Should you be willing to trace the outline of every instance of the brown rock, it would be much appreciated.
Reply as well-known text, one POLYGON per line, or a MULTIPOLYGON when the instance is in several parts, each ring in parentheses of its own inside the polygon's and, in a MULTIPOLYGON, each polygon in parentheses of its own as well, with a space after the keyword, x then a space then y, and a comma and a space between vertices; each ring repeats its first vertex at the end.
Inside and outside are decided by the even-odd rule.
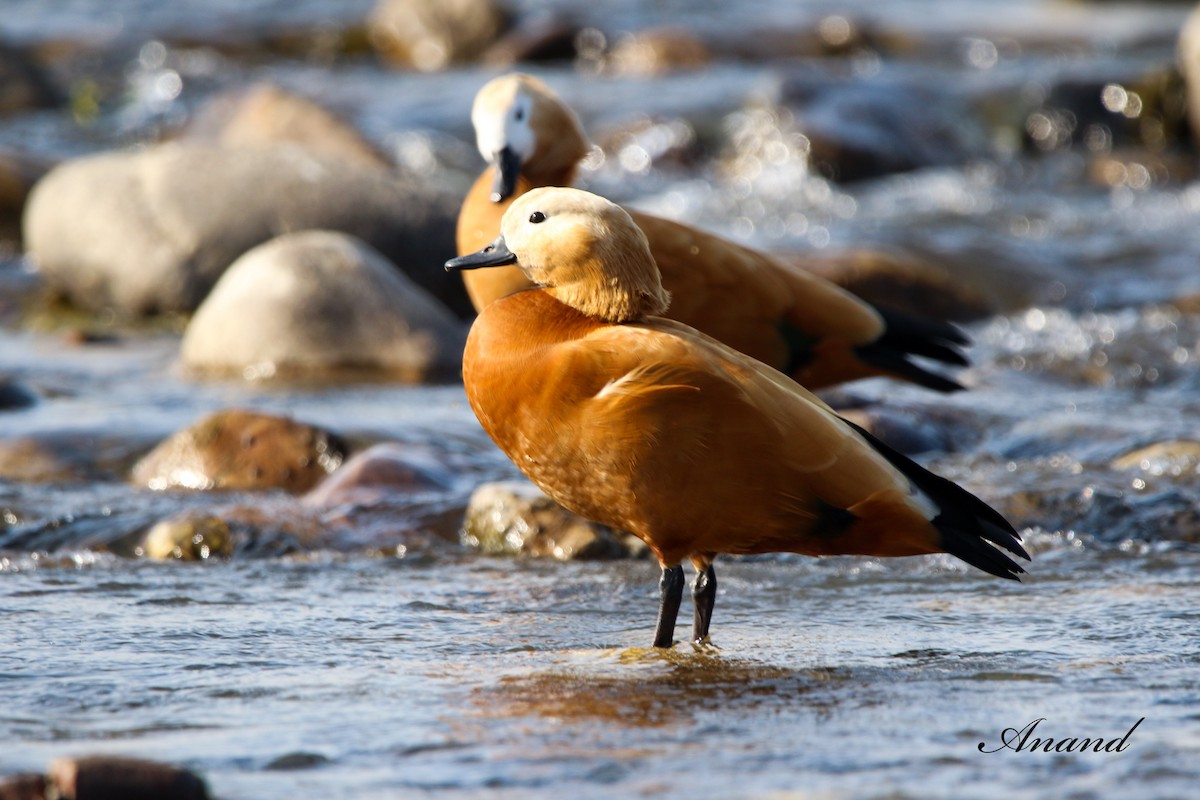
POLYGON ((144 760, 109 756, 93 756, 81 758, 58 760, 50 765, 49 777, 59 796, 65 800, 171 800, 207 800, 209 793, 203 780, 186 769, 144 760))
POLYGON ((336 436, 324 430, 285 418, 243 410, 226 410, 211 415, 167 439, 135 465, 132 476, 134 482, 154 490, 177 489, 208 490, 258 490, 278 488, 294 493, 306 492, 343 462, 345 448, 336 436))
POLYGON ((316 154, 344 161, 362 167, 387 169, 391 167, 389 160, 354 128, 325 108, 310 100, 289 92, 273 84, 264 82, 243 89, 221 94, 204 105, 185 131, 185 138, 230 147, 261 147, 284 143, 294 144, 316 154))
POLYGON ((483 484, 470 497, 464 524, 464 536, 468 545, 489 555, 518 555, 555 558, 560 560, 583 559, 611 559, 628 557, 646 552, 645 546, 631 535, 614 531, 567 511, 530 484, 517 482, 483 484))
POLYGON ((495 40, 508 25, 507 16, 494 0, 381 0, 372 12, 368 21, 368 34, 373 45, 385 59, 397 65, 426 72, 441 70, 452 64, 473 61, 495 40))
POLYGON ((1139 470, 1157 475, 1172 474, 1195 474, 1200 466, 1200 441, 1192 440, 1175 440, 1155 443, 1133 450, 1114 459, 1111 463, 1113 469, 1125 471, 1132 470, 1139 470))

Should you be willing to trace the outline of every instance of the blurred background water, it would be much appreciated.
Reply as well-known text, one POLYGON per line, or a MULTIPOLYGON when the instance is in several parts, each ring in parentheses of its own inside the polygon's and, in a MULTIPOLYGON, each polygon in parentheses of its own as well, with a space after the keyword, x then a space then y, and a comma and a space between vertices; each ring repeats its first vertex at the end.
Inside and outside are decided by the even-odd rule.
MULTIPOLYGON (((314 548, 276 540, 226 560, 165 564, 131 556, 127 543, 156 520, 210 499, 138 489, 127 481, 130 464, 158 441, 210 411, 235 407, 287 414, 361 442, 396 441, 429 451, 456 479, 432 504, 458 516, 473 485, 518 475, 477 426, 459 385, 301 384, 198 380, 179 368, 177 330, 91 317, 84 338, 27 310, 42 281, 12 230, 0 259, 0 373, 37 396, 32 406, 0 413, 0 440, 57 442, 87 464, 65 480, 0 479, 0 744, 0 774, 39 769, 60 754, 109 753, 155 758, 196 768, 220 797, 508 796, 871 797, 1194 797, 1200 774, 1200 648, 1194 635, 1200 574, 1200 449, 1195 428, 1200 405, 1200 189, 1176 65, 1176 41, 1191 6, 1179 3, 905 1, 892 3, 528 2, 509 6, 518 21, 567 20, 575 56, 520 65, 544 78, 576 109, 598 147, 580 176, 587 189, 778 252, 812 258, 864 247, 936 265, 980 305, 963 324, 974 340, 966 392, 944 397, 879 380, 860 383, 829 396, 897 420, 926 444, 918 459, 1000 507, 1024 532, 1035 560, 1024 585, 998 585, 941 556, 907 560, 763 558, 726 562, 713 630, 718 652, 648 652, 658 571, 649 561, 563 562, 478 556, 451 542, 423 545, 376 516, 338 522, 350 533, 314 548), (976 746, 1042 717, 1039 735, 1118 738, 1145 716, 1122 754, 980 753, 976 746), (679 29, 709 53, 699 66, 661 70, 615 55, 634 33, 679 29), (892 165, 856 181, 844 172, 872 157, 892 165), (861 156, 822 162, 822 140, 861 156)), ((0 114, 0 149, 46 165, 109 149, 137 149, 171 135, 219 92, 266 80, 334 109, 401 167, 460 194, 482 167, 468 122, 473 93, 504 66, 471 62, 429 72, 391 67, 373 51, 363 25, 376 3, 360 0, 177 2, 5 0, 0 38, 42 64, 61 101, 0 114)), ((229 502, 290 512, 280 493, 238 493, 229 502)))

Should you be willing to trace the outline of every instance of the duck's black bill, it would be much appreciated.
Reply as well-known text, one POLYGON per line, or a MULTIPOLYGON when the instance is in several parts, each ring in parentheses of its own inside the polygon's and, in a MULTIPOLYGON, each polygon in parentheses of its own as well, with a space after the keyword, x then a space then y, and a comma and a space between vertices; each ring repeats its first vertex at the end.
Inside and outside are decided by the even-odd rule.
POLYGON ((516 263, 518 257, 509 250, 503 237, 502 235, 478 252, 454 258, 447 261, 444 266, 447 271, 467 270, 508 265, 516 263))
POLYGON ((506 146, 497 153, 495 159, 495 175, 490 200, 495 203, 500 203, 509 198, 514 194, 520 173, 521 159, 515 151, 506 146))

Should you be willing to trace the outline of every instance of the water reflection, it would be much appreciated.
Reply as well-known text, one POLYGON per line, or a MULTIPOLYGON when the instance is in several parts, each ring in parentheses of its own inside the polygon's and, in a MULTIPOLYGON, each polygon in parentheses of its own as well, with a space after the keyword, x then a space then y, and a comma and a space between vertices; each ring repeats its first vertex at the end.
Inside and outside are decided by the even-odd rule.
POLYGON ((793 670, 684 645, 665 651, 649 648, 631 648, 615 652, 573 653, 570 659, 574 669, 541 671, 503 677, 497 685, 475 690, 474 699, 484 716, 537 716, 577 725, 593 721, 633 727, 656 727, 694 719, 697 713, 727 710, 751 711, 760 706, 803 698, 808 705, 818 706, 831 701, 809 696, 819 684, 840 679, 835 670, 793 670))

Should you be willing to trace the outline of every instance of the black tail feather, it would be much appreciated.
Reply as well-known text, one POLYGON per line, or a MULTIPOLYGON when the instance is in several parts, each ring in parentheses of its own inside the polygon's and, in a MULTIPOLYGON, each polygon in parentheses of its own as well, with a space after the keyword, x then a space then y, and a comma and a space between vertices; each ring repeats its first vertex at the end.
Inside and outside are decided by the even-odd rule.
POLYGON ((941 340, 957 346, 967 346, 971 344, 970 338, 957 326, 946 321, 920 316, 884 307, 874 306, 876 312, 880 314, 888 328, 894 330, 900 335, 917 339, 928 339, 941 340))
POLYGON ((999 577, 1016 580, 1025 570, 990 542, 1026 560, 1031 558, 1022 546, 1019 534, 1001 514, 981 500, 952 482, 927 470, 881 442, 862 428, 847 421, 850 426, 939 507, 940 513, 931 522, 942 536, 941 543, 946 552, 979 569, 999 577))
POLYGON ((969 366, 969 361, 959 348, 969 346, 970 340, 959 328, 947 322, 923 318, 888 309, 876 307, 876 311, 881 315, 886 326, 883 335, 876 341, 856 349, 856 354, 864 361, 883 370, 894 373, 924 387, 944 392, 960 391, 964 388, 960 383, 925 368, 910 359, 914 355, 949 365, 963 367, 969 366))
POLYGON ((883 371, 897 375, 919 386, 944 393, 949 393, 965 390, 964 386, 955 380, 927 369, 908 359, 906 355, 881 346, 882 339, 867 346, 856 348, 855 352, 861 360, 883 371))

